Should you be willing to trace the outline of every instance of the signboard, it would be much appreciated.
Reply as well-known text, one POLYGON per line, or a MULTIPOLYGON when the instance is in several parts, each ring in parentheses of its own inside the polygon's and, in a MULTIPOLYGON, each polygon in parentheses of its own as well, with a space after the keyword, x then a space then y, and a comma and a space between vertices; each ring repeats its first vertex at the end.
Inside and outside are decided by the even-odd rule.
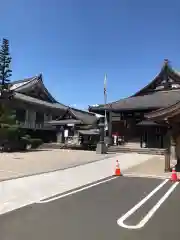
POLYGON ((65 129, 64 132, 64 137, 68 137, 68 129, 65 129))

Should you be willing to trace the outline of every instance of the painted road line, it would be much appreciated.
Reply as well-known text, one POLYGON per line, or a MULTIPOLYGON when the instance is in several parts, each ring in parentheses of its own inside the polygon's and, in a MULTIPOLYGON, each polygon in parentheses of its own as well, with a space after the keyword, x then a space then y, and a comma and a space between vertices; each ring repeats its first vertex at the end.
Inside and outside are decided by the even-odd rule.
POLYGON ((37 202, 38 203, 46 203, 54 201, 68 196, 74 194, 85 190, 101 184, 104 183, 108 182, 119 177, 115 176, 110 178, 109 178, 105 180, 99 181, 93 184, 87 185, 89 186, 82 187, 78 189, 72 191, 61 195, 59 196, 53 197, 53 196, 50 198, 51 197, 47 197, 51 199, 49 199, 45 200, 45 198, 43 201, 43 199, 37 202))
POLYGON ((131 209, 124 215, 120 218, 117 220, 117 224, 122 227, 124 228, 131 229, 139 229, 145 226, 145 225, 152 217, 162 204, 169 196, 174 190, 179 183, 179 182, 174 183, 169 189, 157 203, 137 225, 128 225, 124 223, 124 221, 140 208, 144 203, 148 200, 158 191, 167 183, 168 179, 167 179, 164 181, 159 185, 148 195, 136 205, 131 209))

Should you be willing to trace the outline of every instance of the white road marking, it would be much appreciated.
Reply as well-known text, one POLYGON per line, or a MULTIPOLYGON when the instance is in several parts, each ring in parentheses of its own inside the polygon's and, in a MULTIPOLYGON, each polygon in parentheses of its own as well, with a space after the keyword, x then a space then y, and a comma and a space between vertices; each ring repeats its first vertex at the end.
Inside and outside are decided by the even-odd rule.
POLYGON ((100 181, 96 183, 83 187, 80 188, 76 190, 74 190, 70 192, 63 194, 59 196, 54 197, 54 199, 52 195, 52 198, 48 197, 49 198, 51 199, 45 200, 43 200, 43 199, 37 202, 38 203, 46 203, 60 199, 73 194, 80 192, 93 187, 99 185, 103 183, 108 182, 112 180, 117 178, 117 176, 115 176, 110 178, 109 178, 105 180, 100 181))
POLYGON ((179 182, 174 183, 169 189, 157 203, 137 225, 130 225, 124 224, 124 221, 140 208, 145 202, 149 199, 158 191, 167 183, 168 179, 167 179, 164 181, 159 185, 148 195, 143 199, 140 202, 127 212, 127 213, 117 220, 117 224, 122 227, 124 228, 131 229, 138 229, 142 228, 146 224, 159 208, 162 204, 169 196, 174 190, 179 183, 179 182))

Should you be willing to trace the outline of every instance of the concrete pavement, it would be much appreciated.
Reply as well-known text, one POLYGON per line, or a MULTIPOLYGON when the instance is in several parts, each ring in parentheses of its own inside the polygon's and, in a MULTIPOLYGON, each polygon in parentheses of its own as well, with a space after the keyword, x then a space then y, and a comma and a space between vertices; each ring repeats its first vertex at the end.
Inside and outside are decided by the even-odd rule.
POLYGON ((141 239, 152 240, 169 240, 172 236, 177 239, 180 233, 179 224, 179 209, 180 185, 176 185, 172 183, 168 182, 163 183, 164 180, 156 179, 134 178, 119 177, 113 180, 98 184, 85 190, 81 191, 53 201, 53 198, 50 198, 51 202, 37 203, 0 216, 0 232, 1 240, 27 240, 36 239, 40 240, 59 239, 67 240, 71 239, 78 240, 90 240, 94 239, 103 240, 116 239, 137 240, 141 239), (149 220, 143 228, 133 230, 121 227, 117 224, 117 220, 125 214, 151 193, 161 184, 164 183, 158 191, 133 214, 124 222, 129 225, 135 225, 140 222, 162 197, 164 197, 172 186, 175 186, 169 197, 163 200, 161 205, 149 220))
POLYGON ((93 151, 70 150, 54 149, 41 149, 39 150, 30 151, 26 152, 4 153, 0 153, 0 181, 5 180, 26 176, 27 176, 49 172, 66 169, 80 165, 85 164, 96 161, 111 157, 116 156, 116 154, 110 153, 105 155, 97 154, 93 151))
MULTIPOLYGON (((155 156, 150 159, 149 160, 139 164, 135 165, 132 167, 125 170, 125 174, 129 176, 139 176, 146 177, 144 176, 159 178, 168 178, 170 177, 170 173, 168 172, 164 172, 165 165, 165 161, 164 156, 155 156)), ((175 161, 171 161, 171 167, 175 166, 176 165, 176 161, 174 160, 175 161)), ((177 174, 180 179, 180 173, 177 173, 177 174)))
POLYGON ((102 160, 96 161, 72 168, 67 169, 33 176, 4 181, 0 182, 0 214, 2 214, 38 201, 41 199, 49 197, 88 184, 113 175, 115 168, 115 163, 117 159, 119 160, 121 169, 123 171, 138 164, 143 163, 152 158, 152 156, 148 154, 146 156, 145 154, 141 155, 136 153, 131 153, 129 154, 118 154, 110 158, 106 158, 102 160))

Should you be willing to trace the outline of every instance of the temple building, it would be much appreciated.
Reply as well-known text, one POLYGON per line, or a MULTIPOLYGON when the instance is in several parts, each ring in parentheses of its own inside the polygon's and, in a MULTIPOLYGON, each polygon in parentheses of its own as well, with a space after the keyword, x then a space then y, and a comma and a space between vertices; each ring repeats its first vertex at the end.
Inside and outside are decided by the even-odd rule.
POLYGON ((70 136, 72 137, 75 144, 78 144, 81 138, 83 137, 84 145, 86 141, 87 145, 91 143, 95 144, 94 143, 99 141, 99 128, 98 126, 100 118, 103 119, 105 118, 103 116, 92 113, 78 109, 73 108, 69 107, 58 119, 47 122, 52 126, 55 126, 57 130, 57 138, 58 142, 64 143, 65 142, 66 134, 67 130, 70 136))
POLYGON ((141 147, 156 148, 166 148, 168 140, 168 128, 167 124, 163 121, 158 122, 153 120, 153 118, 146 118, 147 114, 152 113, 161 109, 166 109, 180 101, 180 73, 172 68, 169 63, 167 59, 166 59, 160 71, 152 81, 148 85, 141 89, 131 96, 117 101, 106 104, 100 104, 97 106, 90 106, 89 111, 96 113, 103 114, 107 113, 108 127, 108 135, 110 140, 114 134, 118 135, 124 138, 125 142, 139 142, 141 147))
POLYGON ((167 107, 159 109, 150 113, 146 114, 146 118, 157 123, 161 123, 166 124, 168 128, 169 140, 169 144, 167 150, 167 157, 165 163, 165 169, 166 171, 170 170, 170 163, 171 159, 175 159, 177 160, 176 169, 178 171, 180 171, 180 101, 178 101, 178 102, 167 107), (176 151, 171 151, 174 150, 174 146, 176 151), (173 152, 176 154, 174 156, 173 152))
POLYGON ((38 74, 40 75, 36 76, 22 80, 16 81, 11 82, 9 87, 11 94, 9 100, 1 98, 1 102, 5 103, 9 109, 14 110, 16 117, 16 124, 18 124, 20 128, 23 128, 27 133, 33 137, 40 138, 45 142, 53 141, 53 142, 57 141, 62 140, 59 136, 59 130, 58 126, 64 129, 62 130, 68 129, 70 133, 74 125, 78 124, 82 128, 78 128, 87 130, 94 127, 97 120, 96 114, 69 107, 65 105, 58 102, 50 93, 45 86, 43 82, 43 78, 42 74, 38 74))

